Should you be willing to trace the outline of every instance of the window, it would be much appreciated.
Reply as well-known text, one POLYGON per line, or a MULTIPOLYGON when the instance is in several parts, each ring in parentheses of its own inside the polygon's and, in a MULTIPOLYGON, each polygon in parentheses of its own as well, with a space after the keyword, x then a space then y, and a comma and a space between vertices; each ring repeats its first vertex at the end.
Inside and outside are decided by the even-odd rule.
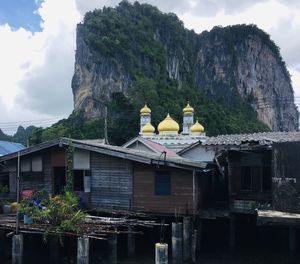
POLYGON ((21 161, 21 172, 42 172, 43 170, 42 157, 40 156, 36 156, 34 157, 29 158, 22 160, 21 161))
POLYGON ((74 153, 73 162, 73 166, 74 170, 89 170, 90 168, 90 153, 89 151, 81 150, 76 150, 74 153))
POLYGON ((170 173, 166 171, 157 171, 155 175, 155 195, 170 195, 171 193, 171 188, 170 173))
POLYGON ((74 187, 74 191, 80 191, 89 192, 90 190, 90 171, 88 170, 75 170, 73 171, 74 187))
POLYGON ((244 166, 242 167, 241 180, 241 189, 244 190, 252 190, 252 180, 251 167, 249 166, 244 166))

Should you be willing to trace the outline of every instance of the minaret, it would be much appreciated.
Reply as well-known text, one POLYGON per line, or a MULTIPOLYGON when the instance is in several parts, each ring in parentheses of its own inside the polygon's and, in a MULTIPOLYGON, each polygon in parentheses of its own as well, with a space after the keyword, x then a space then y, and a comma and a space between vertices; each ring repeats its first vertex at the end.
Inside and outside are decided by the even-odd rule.
POLYGON ((151 109, 147 106, 146 102, 143 108, 141 108, 140 113, 140 134, 139 132, 140 136, 142 134, 142 130, 143 126, 147 124, 147 123, 151 123, 151 109))
POLYGON ((183 123, 182 128, 183 126, 182 135, 189 135, 190 133, 190 129, 192 125, 193 127, 194 121, 194 108, 189 105, 189 101, 188 101, 186 106, 183 110, 183 123))

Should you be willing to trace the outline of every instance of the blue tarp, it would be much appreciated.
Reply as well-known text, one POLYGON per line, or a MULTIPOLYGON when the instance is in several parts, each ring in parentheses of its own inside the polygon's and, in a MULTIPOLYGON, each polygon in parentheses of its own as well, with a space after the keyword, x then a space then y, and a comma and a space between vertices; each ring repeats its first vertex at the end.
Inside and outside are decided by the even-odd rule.
POLYGON ((11 142, 5 141, 0 141, 0 156, 1 156, 11 153, 16 152, 25 148, 22 144, 18 143, 11 142))

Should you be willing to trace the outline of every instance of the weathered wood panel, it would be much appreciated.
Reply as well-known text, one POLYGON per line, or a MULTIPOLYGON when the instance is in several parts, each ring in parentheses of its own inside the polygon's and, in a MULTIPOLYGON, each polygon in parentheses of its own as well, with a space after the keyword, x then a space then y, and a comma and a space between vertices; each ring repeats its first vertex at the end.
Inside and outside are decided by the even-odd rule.
POLYGON ((122 159, 95 153, 91 153, 91 203, 93 207, 100 208, 104 208, 127 209, 131 207, 132 201, 132 195, 133 191, 132 184, 132 162, 127 160, 122 159))
POLYGON ((271 197, 271 189, 267 190, 263 188, 263 177, 266 176, 271 178, 271 175, 264 175, 265 169, 264 171, 264 167, 271 167, 271 150, 262 150, 260 151, 248 151, 247 153, 234 151, 230 152, 228 158, 228 166, 229 188, 229 192, 230 196, 236 199, 265 200, 269 200, 271 197), (251 186, 249 190, 243 190, 242 185, 242 178, 243 172, 246 167, 248 168, 251 175, 251 186))
POLYGON ((66 165, 66 158, 65 149, 60 149, 58 150, 53 150, 51 154, 51 161, 52 167, 65 167, 66 165))
MULTIPOLYGON (((179 169, 167 168, 153 166, 135 163, 134 166, 134 209, 147 212, 160 213, 172 214, 176 211, 180 210, 180 213, 185 213, 187 210, 190 214, 193 210, 193 172, 179 169), (155 174, 157 170, 170 171, 171 187, 171 195, 155 195, 155 174)), ((199 185, 198 176, 195 174, 195 207, 197 208, 199 201, 199 185)))
POLYGON ((294 212, 299 213, 300 211, 300 150, 300 142, 287 142, 285 143, 278 143, 273 145, 273 202, 275 210, 290 212, 294 212))
POLYGON ((44 190, 45 190, 51 194, 53 194, 53 170, 51 164, 51 157, 48 153, 44 155, 43 160, 43 165, 44 183, 44 190))

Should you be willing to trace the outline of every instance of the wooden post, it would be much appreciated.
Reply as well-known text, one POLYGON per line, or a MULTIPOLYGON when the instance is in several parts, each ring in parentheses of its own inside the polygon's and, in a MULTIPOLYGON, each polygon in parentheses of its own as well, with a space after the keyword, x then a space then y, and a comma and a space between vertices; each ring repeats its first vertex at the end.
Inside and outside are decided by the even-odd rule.
POLYGON ((108 263, 111 264, 117 264, 117 234, 110 234, 108 240, 108 263))
POLYGON ((77 264, 88 264, 89 262, 89 238, 85 237, 78 237, 77 242, 77 264))
POLYGON ((197 243, 198 253, 201 249, 202 245, 202 232, 203 220, 199 219, 199 222, 197 228, 197 243))
POLYGON ((8 250, 6 250, 5 239, 5 231, 2 229, 0 229, 0 263, 3 263, 5 258, 7 254, 6 254, 8 250))
POLYGON ((190 229, 191 223, 191 218, 189 217, 184 217, 183 220, 183 262, 186 263, 190 261, 191 257, 191 227, 190 229))
POLYGON ((192 251, 191 253, 192 263, 196 263, 197 255, 197 230, 194 230, 193 234, 192 235, 192 248, 191 246, 192 251))
POLYGON ((155 264, 168 264, 168 244, 164 243, 156 243, 155 246, 155 264))
POLYGON ((182 262, 182 251, 183 247, 182 240, 183 236, 182 229, 182 223, 172 223, 172 263, 177 264, 175 263, 181 264, 182 262))
POLYGON ((135 255, 135 234, 133 233, 134 231, 134 227, 130 226, 128 228, 128 233, 129 231, 127 238, 127 246, 128 256, 130 257, 134 257, 135 255))
POLYGON ((59 248, 60 244, 58 236, 57 236, 51 235, 53 236, 49 236, 48 241, 48 247, 49 257, 50 263, 58 263, 59 261, 59 248))
POLYGON ((296 231, 295 227, 289 226, 289 249, 290 253, 295 253, 296 249, 296 231))
POLYGON ((235 252, 236 240, 236 232, 235 221, 235 217, 233 216, 231 216, 229 226, 229 247, 231 252, 235 252))
POLYGON ((14 235, 12 239, 12 264, 22 264, 23 256, 23 235, 21 234, 17 234, 19 235, 14 235))

